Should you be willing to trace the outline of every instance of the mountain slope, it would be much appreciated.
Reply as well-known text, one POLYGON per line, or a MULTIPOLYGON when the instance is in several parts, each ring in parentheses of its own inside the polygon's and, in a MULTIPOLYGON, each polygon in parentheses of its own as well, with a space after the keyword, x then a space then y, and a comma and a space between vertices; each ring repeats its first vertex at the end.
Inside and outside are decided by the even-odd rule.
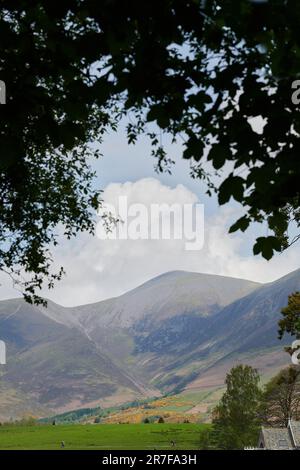
MULTIPOLYGON (((263 353, 266 357, 268 350, 271 354, 269 361, 275 360, 274 353, 279 366, 290 364, 289 357, 283 351, 284 345, 290 344, 291 340, 287 335, 282 342, 278 340, 278 322, 281 310, 287 303, 288 295, 300 289, 300 269, 272 283, 266 284, 245 297, 234 302, 217 313, 207 324, 198 345, 189 355, 179 362, 173 363, 173 367, 181 367, 181 363, 185 368, 187 363, 197 361, 201 369, 199 374, 192 378, 198 380, 205 376, 205 372, 213 366, 217 367, 225 361, 227 365, 225 369, 228 370, 238 358, 250 357, 254 352, 256 358, 263 353), (205 367, 201 368, 200 363, 206 363, 205 367), (211 358, 215 359, 211 364, 211 358)), ((270 368, 274 365, 270 363, 270 368)))
MULTIPOLYGON (((214 315, 225 306, 260 287, 260 284, 249 281, 226 277, 180 271, 166 273, 151 280, 122 296, 94 304, 78 307, 73 310, 74 320, 96 343, 102 351, 107 351, 123 368, 127 369, 127 362, 136 362, 137 369, 135 373, 139 374, 140 361, 136 353, 143 352, 143 341, 148 341, 147 352, 160 353, 159 348, 155 347, 161 343, 153 340, 151 335, 161 334, 163 338, 163 352, 171 354, 175 351, 167 351, 167 345, 171 331, 171 342, 175 338, 173 329, 180 329, 181 319, 195 320, 193 333, 199 331, 199 327, 206 322, 208 317, 214 315)), ((183 345, 190 347, 192 342, 188 339, 183 338, 183 345)), ((143 380, 145 375, 142 370, 140 375, 143 380)))
POLYGON ((21 300, 0 302, 0 337, 6 342, 7 350, 7 364, 1 367, 0 387, 3 395, 0 399, 0 417, 6 418, 30 411, 54 411, 77 407, 87 403, 94 403, 113 396, 120 401, 123 395, 128 398, 152 393, 122 370, 105 354, 99 351, 97 347, 88 337, 75 327, 69 327, 55 321, 43 314, 39 308, 28 305, 21 300), (8 410, 7 403, 8 395, 12 392, 18 397, 8 410), (21 395, 21 403, 18 402, 21 395))
POLYGON ((224 277, 178 271, 164 274, 119 297, 94 304, 70 308, 64 308, 49 301, 47 309, 26 304, 22 300, 0 301, 0 338, 6 342, 8 352, 7 365, 0 368, 0 417, 19 416, 27 412, 33 412, 40 416, 88 405, 123 402, 139 397, 153 396, 161 393, 206 387, 210 384, 221 385, 226 371, 238 361, 257 363, 261 370, 268 375, 289 361, 283 350, 283 344, 277 340, 277 322, 281 309, 287 302, 288 295, 295 290, 300 290, 300 270, 273 283, 262 285, 248 281, 224 277))
POLYGON ((94 328, 96 321, 99 326, 117 326, 121 328, 129 328, 145 318, 150 322, 172 318, 177 315, 195 313, 202 316, 207 316, 216 312, 222 307, 227 305, 253 291, 261 285, 251 281, 219 276, 179 271, 174 271, 166 273, 155 278, 119 297, 93 304, 78 307, 72 310, 78 320, 87 325, 91 322, 94 328))

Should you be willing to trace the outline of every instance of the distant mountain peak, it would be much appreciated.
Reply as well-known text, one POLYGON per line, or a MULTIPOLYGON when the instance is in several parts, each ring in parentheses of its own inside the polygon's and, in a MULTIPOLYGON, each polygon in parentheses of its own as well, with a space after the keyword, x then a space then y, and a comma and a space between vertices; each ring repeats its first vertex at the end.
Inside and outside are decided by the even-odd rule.
POLYGON ((20 416, 29 410, 38 415, 41 411, 74 408, 74 402, 79 406, 101 404, 107 400, 111 402, 129 401, 133 398, 180 390, 190 385, 194 388, 206 386, 206 380, 221 385, 226 372, 235 361, 251 359, 254 366, 262 364, 265 371, 272 373, 288 359, 283 351, 284 343, 277 340, 277 324, 281 309, 287 302, 288 295, 295 290, 300 290, 300 269, 274 282, 263 285, 242 279, 187 271, 172 271, 159 275, 121 296, 92 304, 71 308, 64 308, 50 301, 47 309, 30 305, 19 299, 0 302, 0 326, 1 338, 7 343, 8 359, 1 377, 0 404, 0 416, 20 416), (267 355, 278 358, 278 363, 272 364, 268 359, 261 361, 267 355))

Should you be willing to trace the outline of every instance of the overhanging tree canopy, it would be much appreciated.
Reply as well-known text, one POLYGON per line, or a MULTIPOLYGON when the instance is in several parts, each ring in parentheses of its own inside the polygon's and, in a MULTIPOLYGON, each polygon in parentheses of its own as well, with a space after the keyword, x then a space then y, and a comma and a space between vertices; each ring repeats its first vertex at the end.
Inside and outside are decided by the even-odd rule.
POLYGON ((97 139, 124 114, 130 112, 136 119, 128 125, 128 140, 134 143, 140 133, 147 133, 151 140, 159 171, 169 170, 172 158, 166 154, 150 123, 155 122, 162 131, 185 140, 183 157, 191 161, 191 175, 207 182, 209 192, 216 192, 221 205, 233 198, 244 208, 244 214, 230 230, 245 230, 254 221, 267 221, 271 234, 256 240, 254 254, 260 253, 268 259, 292 242, 286 235, 290 221, 299 224, 299 188, 300 106, 292 103, 292 83, 300 73, 300 4, 294 0, 251 1, 247 0, 188 0, 154 0, 147 2, 119 0, 62 0, 58 3, 47 1, 6 1, 0 2, 0 77, 7 85, 7 104, 0 107, 0 268, 16 277, 20 268, 34 277, 24 286, 29 298, 45 277, 52 283, 50 272, 51 258, 48 245, 55 242, 55 228, 60 223, 64 224, 68 237, 83 229, 93 230, 92 211, 99 203, 99 195, 92 190, 92 175, 87 162, 87 142, 97 139), (260 116, 264 123, 258 131, 251 120, 260 116), (209 173, 207 161, 218 174, 219 184, 209 173))

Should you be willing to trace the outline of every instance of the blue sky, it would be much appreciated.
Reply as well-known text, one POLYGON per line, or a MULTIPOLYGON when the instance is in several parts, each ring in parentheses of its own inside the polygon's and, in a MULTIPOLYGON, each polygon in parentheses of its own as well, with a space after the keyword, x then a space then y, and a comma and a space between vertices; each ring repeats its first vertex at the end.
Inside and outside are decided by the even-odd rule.
MULTIPOLYGON (((266 226, 262 225, 254 226, 244 234, 238 232, 233 235, 228 235, 228 227, 242 214, 239 205, 232 202, 220 208, 215 198, 209 198, 205 193, 206 189, 201 182, 192 179, 189 175, 189 164, 181 158, 182 146, 178 144, 170 146, 166 140, 163 141, 170 154, 176 161, 172 175, 156 173, 149 143, 146 138, 140 139, 136 145, 128 146, 124 126, 118 132, 107 135, 100 147, 104 156, 92 164, 97 173, 96 187, 103 190, 104 201, 111 202, 121 194, 147 205, 151 201, 177 203, 189 203, 196 200, 205 206, 205 244, 201 251, 187 253, 182 242, 143 240, 103 241, 85 234, 79 235, 77 239, 69 241, 60 238, 60 244, 54 252, 54 268, 64 265, 67 275, 51 291, 43 290, 42 295, 62 305, 69 306, 94 302, 121 294, 162 273, 174 270, 182 270, 237 277, 262 282, 272 281, 298 268, 299 264, 300 244, 296 245, 268 262, 252 255, 252 247, 256 237, 267 235, 266 226)), ((19 294, 12 287, 10 281, 2 276, 0 280, 0 299, 15 297, 19 294)))
MULTIPOLYGON (((182 157, 183 146, 179 142, 175 144, 170 144, 170 139, 163 138, 163 143, 168 153, 172 158, 176 162, 172 169, 172 174, 164 173, 157 173, 155 170, 155 161, 151 154, 151 145, 146 137, 141 137, 135 145, 128 145, 126 137, 126 132, 124 124, 117 133, 112 133, 105 137, 103 144, 100 146, 103 156, 93 164, 98 176, 96 182, 97 187, 103 188, 112 182, 123 183, 130 181, 134 182, 144 178, 151 177, 157 179, 163 184, 174 188, 177 184, 182 184, 199 197, 199 201, 205 205, 205 213, 207 217, 215 215, 220 212, 220 207, 215 196, 209 197, 206 193, 207 188, 204 182, 191 178, 190 174, 189 161, 184 160, 182 157)), ((264 236, 266 233, 266 227, 258 224, 249 228, 249 229, 244 235, 244 242, 241 248, 241 254, 248 255, 252 254, 252 249, 253 241, 258 236, 264 236)), ((239 209, 239 205, 231 200, 228 206, 234 209, 239 209)), ((232 221, 235 220, 233 215, 232 221)))

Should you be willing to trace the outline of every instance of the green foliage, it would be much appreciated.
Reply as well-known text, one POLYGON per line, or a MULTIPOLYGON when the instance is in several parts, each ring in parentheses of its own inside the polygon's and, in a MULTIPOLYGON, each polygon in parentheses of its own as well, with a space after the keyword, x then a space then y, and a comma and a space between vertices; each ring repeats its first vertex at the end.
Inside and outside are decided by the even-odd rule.
POLYGON ((204 436, 207 442, 202 444, 208 447, 222 449, 242 449, 246 446, 255 445, 258 439, 260 422, 259 417, 261 394, 259 386, 259 376, 256 370, 249 366, 245 365, 239 365, 232 368, 226 377, 226 383, 227 389, 213 413, 213 428, 209 435, 204 436))
POLYGON ((56 424, 79 423, 83 421, 87 418, 95 416, 101 419, 121 410, 125 410, 136 407, 149 405, 150 409, 151 402, 156 400, 156 398, 152 398, 148 399, 139 399, 124 403, 125 404, 110 407, 103 409, 101 407, 87 408, 82 408, 75 410, 70 411, 60 414, 44 418, 39 419, 38 422, 42 424, 50 424, 55 420, 56 424))
POLYGON ((283 318, 278 322, 279 328, 279 338, 282 339, 285 333, 287 333, 300 339, 300 292, 295 292, 289 296, 288 301, 288 305, 280 311, 283 318))
POLYGON ((27 416, 29 417, 24 417, 18 420, 12 421, 6 423, 4 422, 0 424, 4 426, 28 427, 35 426, 39 423, 38 422, 36 418, 32 416, 27 416))
POLYGON ((89 165, 89 158, 100 154, 86 142, 99 141, 110 122, 110 111, 102 107, 104 95, 108 96, 104 85, 100 91, 101 79, 96 84, 90 66, 99 56, 100 49, 96 50, 99 42, 94 36, 94 28, 83 12, 84 8, 77 1, 63 2, 56 6, 51 2, 2 2, 0 10, 1 51, 0 78, 5 82, 7 94, 6 105, 0 106, 0 269, 11 276, 14 286, 22 290, 27 301, 43 302, 36 294, 45 281, 50 289, 55 280, 59 280, 63 274, 62 268, 56 273, 52 270, 51 248, 57 244, 59 229, 68 239, 83 230, 94 232, 93 215, 100 202, 100 193, 92 188, 93 174, 89 165))
POLYGON ((263 423, 268 426, 283 427, 287 427, 290 418, 297 420, 300 418, 300 367, 291 366, 288 368, 282 370, 265 385, 262 402, 262 415, 263 423))
MULTIPOLYGON (((300 19, 300 5, 290 1, 256 2, 247 0, 220 2, 211 0, 201 10, 199 2, 187 2, 181 12, 178 2, 165 3, 158 22, 154 13, 147 8, 145 26, 153 33, 147 37, 136 16, 136 30, 132 33, 137 42, 132 47, 132 61, 127 60, 126 53, 116 64, 114 54, 111 59, 112 69, 118 82, 122 79, 123 91, 127 93, 126 107, 137 116, 138 128, 130 127, 132 141, 145 131, 147 123, 155 121, 161 130, 184 140, 183 158, 191 160, 192 176, 204 180, 208 185, 208 193, 217 192, 220 204, 225 204, 232 198, 241 204, 245 213, 230 230, 246 230, 252 222, 266 222, 272 234, 258 239, 254 246, 254 254, 260 254, 267 260, 299 238, 289 239, 287 230, 290 223, 294 223, 299 227, 299 167, 298 162, 300 118, 299 105, 291 103, 292 83, 299 75, 299 59, 300 41, 297 33, 300 19), (147 52, 154 37, 157 41, 151 51, 158 59, 150 61, 147 74, 143 73, 146 55, 140 55, 139 51, 147 52), (206 161, 211 162, 220 183, 213 183, 206 161), (259 130, 252 126, 252 119, 259 116, 264 120, 259 130), (164 33, 160 28, 162 23, 169 26, 164 33)), ((156 150, 159 170, 170 169, 170 159, 162 150, 159 139, 152 132, 150 138, 156 150)), ((133 7, 130 14, 137 14, 133 7)))
POLYGON ((253 248, 253 250, 254 254, 258 254, 261 253, 264 258, 268 260, 269 260, 273 257, 274 251, 280 252, 281 250, 281 244, 279 239, 274 236, 270 236, 266 237, 261 237, 257 238, 257 240, 253 248))
POLYGON ((57 244, 57 227, 61 225, 68 239, 84 229, 93 232, 93 214, 100 202, 99 192, 93 190, 89 158, 96 151, 86 143, 99 141, 106 130, 116 127, 118 120, 130 113, 131 119, 128 129, 128 141, 134 144, 140 134, 147 134, 151 142, 158 171, 170 171, 173 161, 166 153, 160 136, 167 132, 175 141, 179 136, 184 142, 183 156, 191 161, 192 176, 204 180, 208 186, 208 193, 217 192, 221 205, 233 198, 244 208, 244 216, 231 228, 245 230, 251 222, 267 222, 272 234, 257 241, 254 251, 268 259, 277 251, 284 248, 297 239, 289 240, 286 229, 291 221, 300 226, 299 191, 300 105, 291 103, 292 81, 299 76, 300 41, 299 36, 300 4, 292 1, 256 2, 247 0, 211 1, 190 0, 186 2, 154 0, 150 2, 112 0, 100 4, 93 0, 50 2, 3 1, 0 10, 0 79, 6 83, 8 103, 0 108, 0 269, 8 273, 24 292, 27 300, 38 301, 35 293, 46 279, 49 288, 64 272, 51 273, 51 245, 57 244), (258 133, 251 125, 251 119, 260 116, 265 120, 258 133), (219 179, 212 179, 206 161, 210 162, 219 179))
POLYGON ((212 428, 207 428, 203 430, 200 434, 199 441, 199 449, 202 450, 216 450, 218 449, 217 445, 219 444, 215 441, 215 434, 213 426, 212 428))
POLYGON ((39 419, 39 423, 44 424, 48 424, 54 422, 57 424, 62 424, 78 422, 87 418, 91 416, 97 415, 101 416, 104 411, 99 407, 94 408, 83 408, 67 412, 57 415, 46 418, 39 419))

